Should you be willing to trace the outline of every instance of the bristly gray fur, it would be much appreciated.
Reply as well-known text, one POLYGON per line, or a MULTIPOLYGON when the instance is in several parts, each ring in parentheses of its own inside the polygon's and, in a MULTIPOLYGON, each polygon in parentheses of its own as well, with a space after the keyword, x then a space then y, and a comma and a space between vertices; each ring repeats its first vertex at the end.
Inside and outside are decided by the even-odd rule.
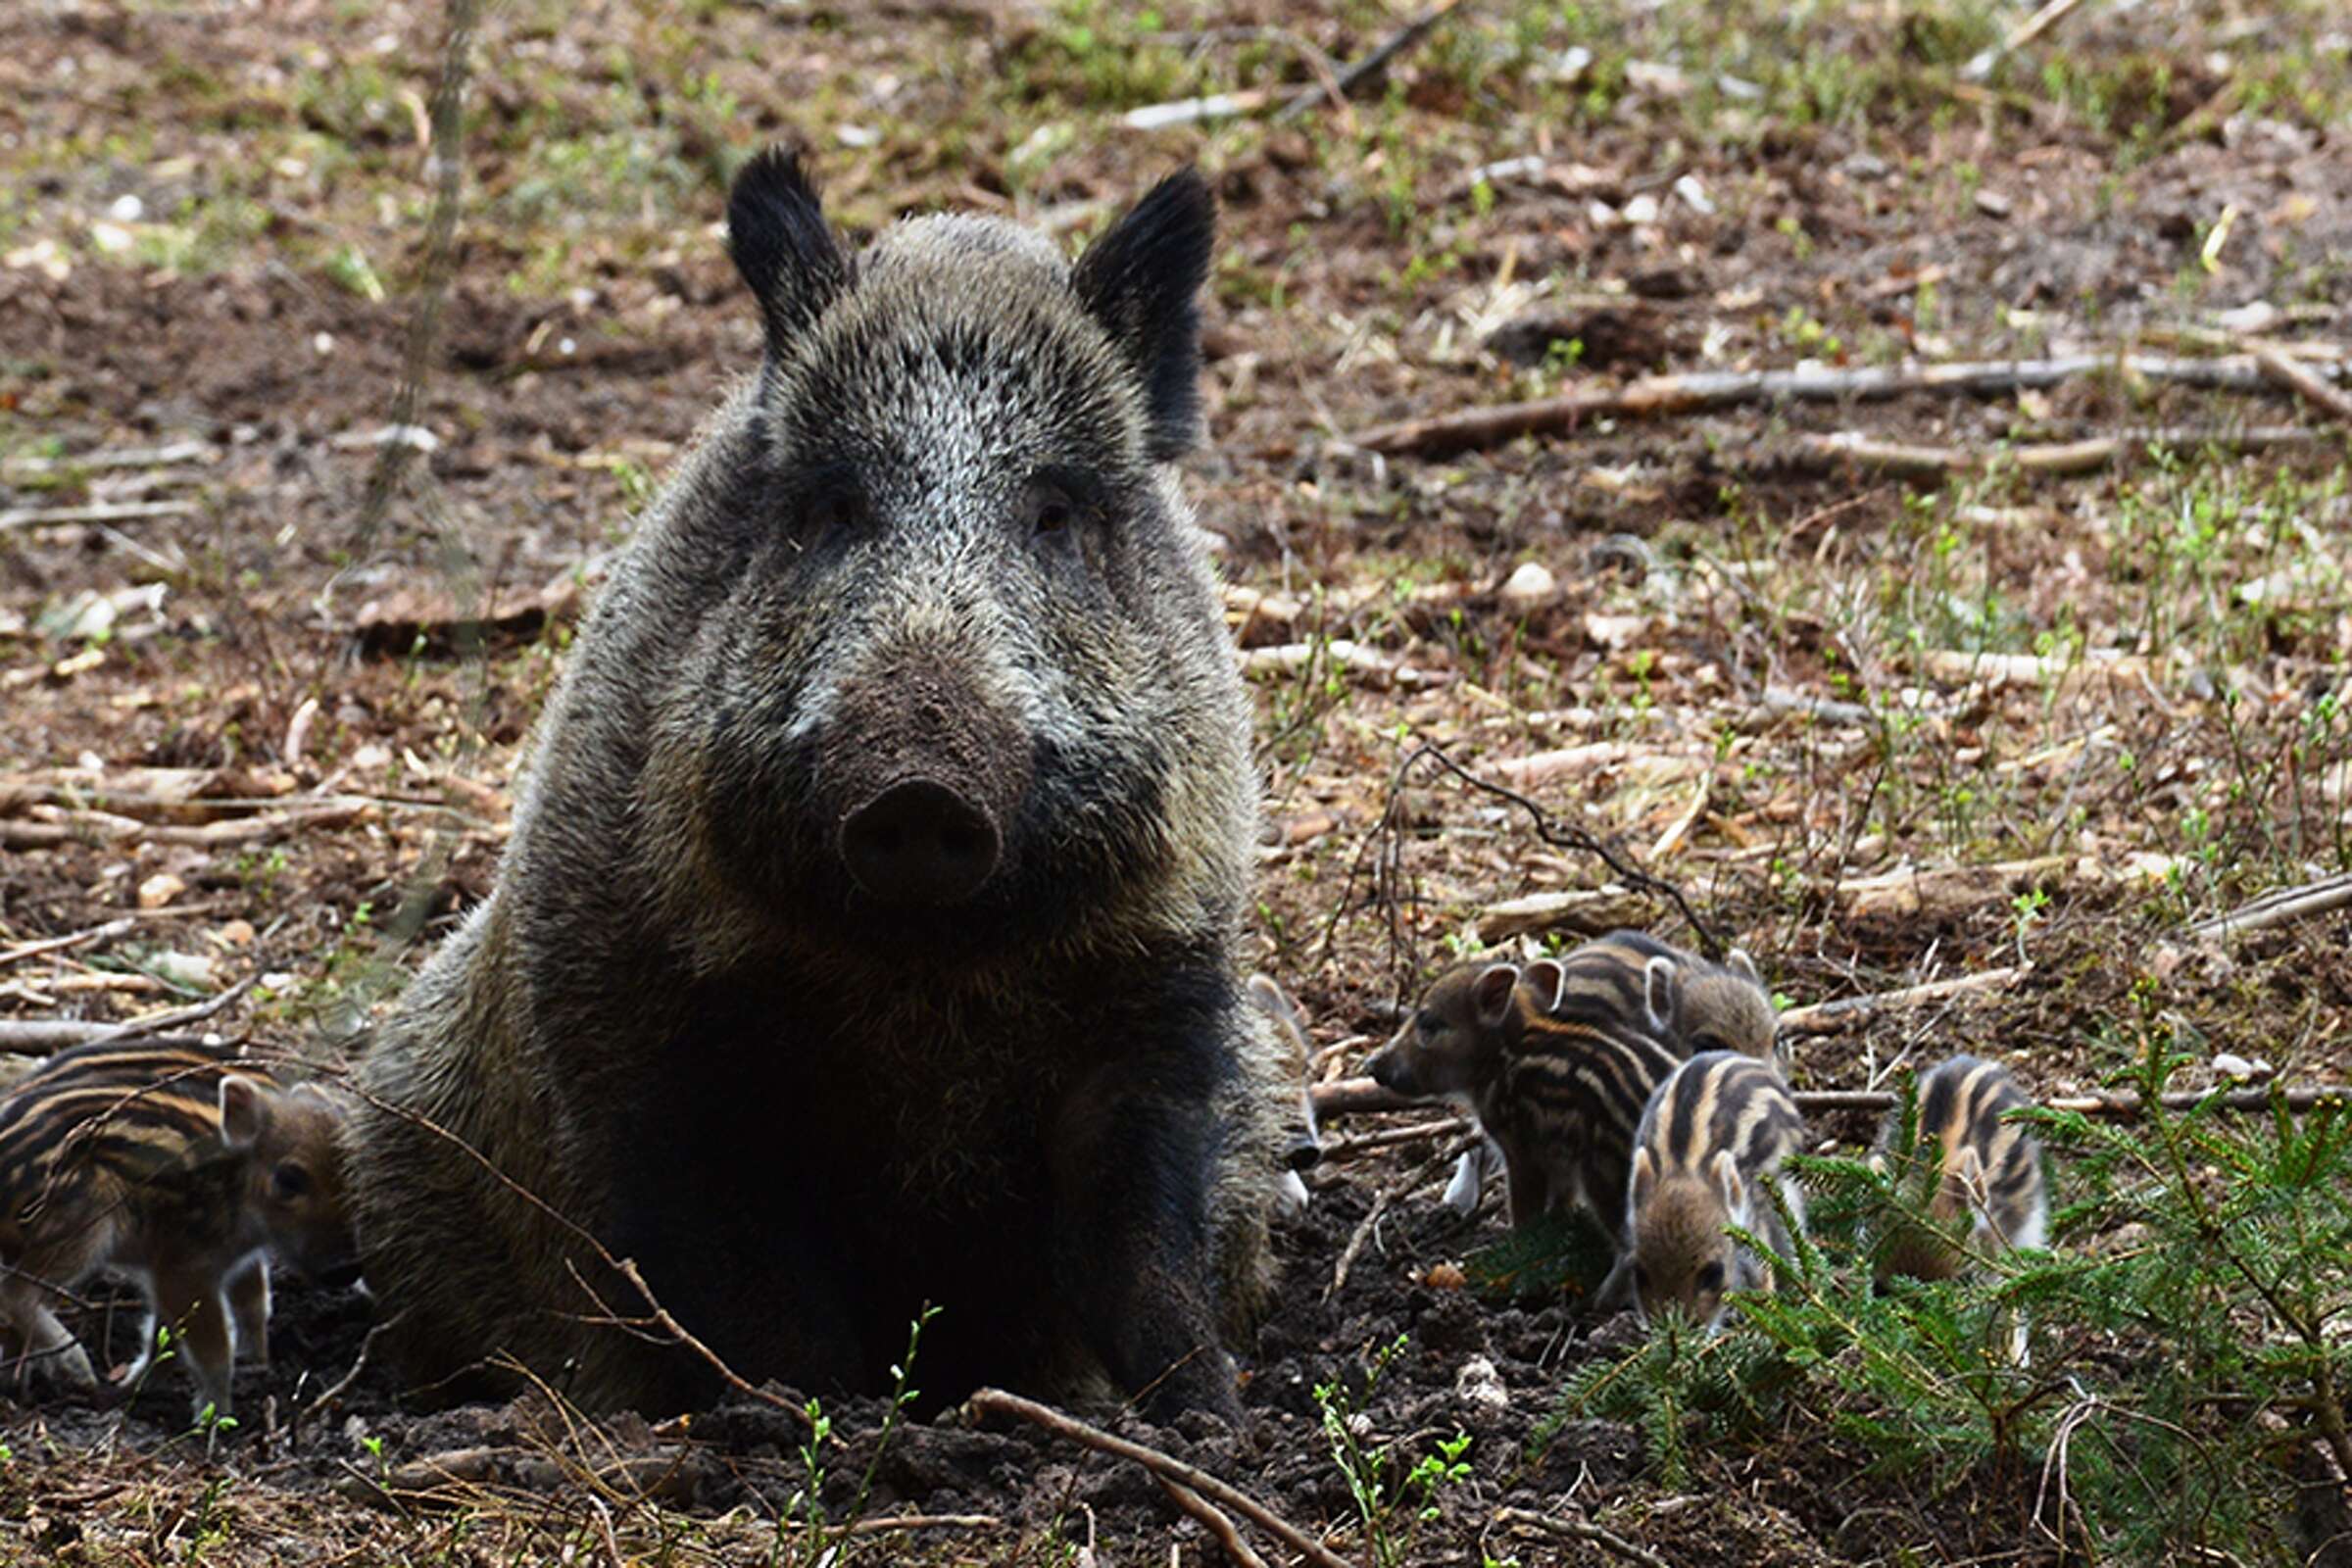
MULTIPOLYGON (((1170 1262, 1168 1344, 1244 1314, 1263 1289, 1285 1071, 1236 974, 1257 817, 1249 717, 1200 534, 1165 462, 1189 435, 1197 346, 1187 327, 1206 257, 1205 189, 1189 174, 1162 184, 1072 269, 1042 238, 993 218, 907 220, 851 259, 794 162, 757 160, 733 196, 734 251, 768 327, 763 366, 728 397, 645 514, 589 616, 538 730, 495 888, 416 979, 364 1063, 357 1167, 368 1273, 419 1380, 506 1351, 593 1407, 686 1398, 679 1356, 592 1318, 645 1310, 567 1229, 470 1155, 613 1247, 787 1251, 804 1263, 762 1304, 670 1257, 656 1288, 704 1304, 743 1374, 859 1384, 925 1298, 946 1305, 940 1328, 993 1337, 949 1371, 1047 1384, 1102 1372, 1100 1319, 1054 1299, 1046 1277, 1015 1287, 977 1275, 1062 1260, 958 1253, 1026 1203, 1061 1220, 1091 1200, 1058 1162, 1116 1137, 1132 1115, 1171 1138, 1160 1258, 1209 1257, 1200 1279, 1170 1262), (981 891, 950 908, 903 908, 866 897, 834 849, 848 803, 905 774, 909 759, 955 774, 1003 816, 1003 860, 981 891), (798 1277, 870 1279, 872 1289, 804 1300, 798 1277), (1183 1171, 1196 1147, 1213 1163, 1203 1192, 1183 1171)), ((1214 1402, 1224 1357, 1211 1344, 1173 1381, 1182 1401, 1214 1402)))

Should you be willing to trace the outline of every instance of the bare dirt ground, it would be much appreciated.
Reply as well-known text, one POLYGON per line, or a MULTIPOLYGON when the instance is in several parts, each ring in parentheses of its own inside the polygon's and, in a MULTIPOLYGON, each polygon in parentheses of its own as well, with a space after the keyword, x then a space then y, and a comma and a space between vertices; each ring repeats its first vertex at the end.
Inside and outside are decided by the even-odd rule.
MULTIPOLYGON (((2093 2, 1977 82, 1963 69, 2025 15, 1985 4, 1465 4, 1349 102, 1140 131, 1126 111, 1215 92, 1291 91, 1388 37, 1410 14, 1366 0, 1181 4, 504 4, 477 34, 449 286, 410 421, 425 441, 363 527, 393 426, 433 200, 429 126, 445 24, 439 7, 35 0, 0 14, 0 1019, 122 1019, 255 986, 208 1025, 328 1067, 491 874, 517 760, 596 562, 759 341, 717 230, 725 174, 767 138, 807 143, 849 228, 936 205, 1006 212, 1077 241, 1161 171, 1197 160, 1224 204, 1209 314, 1209 447, 1187 463, 1259 696, 1269 804, 1258 958, 1305 1003, 1327 1079, 1353 1075, 1414 986, 1453 953, 1638 923, 1690 941, 1674 906, 1418 753, 1433 747, 1682 893, 1713 937, 1744 944, 1790 1006, 2017 966, 2014 981, 1798 1037, 1795 1087, 1862 1090, 1956 1048, 2000 1056, 2041 1094, 2099 1088, 2160 1036, 2202 1087, 2228 1054, 2314 1084, 2352 1078, 2352 915, 2340 910, 2221 942, 2186 928, 2267 891, 2352 869, 2345 426, 2275 384, 2216 392, 2111 370, 2041 389, 1594 417, 1564 434, 1439 457, 1372 454, 1350 438, 1387 421, 1682 372, 2096 355, 2230 356, 2257 340, 2328 364, 2352 338, 2352 24, 2326 0, 2093 2), (2032 448, 2123 433, 2120 461, 2037 471, 2032 448), (1822 435, 1938 449, 1940 471, 1824 447, 1822 435)), ((832 1407, 826 1446, 769 1404, 587 1426, 551 1396, 421 1416, 361 1356, 366 1301, 296 1285, 213 1453, 169 1369, 124 1410, 22 1402, 0 1414, 0 1556, 56 1563, 821 1561, 1212 1562, 1221 1548, 1139 1469, 1023 1426, 908 1421, 882 1440, 878 1401, 832 1407), (930 1528, 827 1537, 832 1524, 942 1515, 930 1528)), ((1643 1430, 1564 1403, 1563 1378, 1640 1337, 1579 1316, 1574 1293, 1467 1290, 1462 1269, 1502 1239, 1498 1193, 1467 1223, 1435 1201, 1457 1143, 1343 1149, 1280 1238, 1286 1295, 1249 1354, 1246 1425, 1117 1429, 1225 1476, 1352 1561, 1829 1563, 2055 1561, 2046 1471, 1884 1476, 1845 1429, 1793 1410, 1779 1430, 1708 1446, 1671 1487, 1643 1430), (1599 1522, 1616 1544, 1532 1534, 1508 1509, 1599 1522), (1333 1448, 1394 1459, 1370 1508, 1333 1448), (1414 1491, 1404 1471, 1461 1435, 1457 1471, 1414 1491)), ((1870 1115, 1817 1119, 1825 1148, 1867 1140, 1870 1115)), ((1341 1140, 1428 1118, 1335 1122, 1341 1140)))

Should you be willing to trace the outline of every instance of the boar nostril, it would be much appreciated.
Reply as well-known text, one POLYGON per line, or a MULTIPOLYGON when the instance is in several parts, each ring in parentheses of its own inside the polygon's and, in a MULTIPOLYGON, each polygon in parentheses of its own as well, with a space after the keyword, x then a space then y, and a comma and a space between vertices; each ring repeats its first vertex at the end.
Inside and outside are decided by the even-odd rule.
POLYGON ((999 863, 1001 842, 997 826, 987 813, 958 792, 932 779, 914 778, 891 785, 854 810, 841 825, 839 846, 843 860, 858 885, 870 896, 890 904, 952 905, 972 896, 987 882, 999 863))

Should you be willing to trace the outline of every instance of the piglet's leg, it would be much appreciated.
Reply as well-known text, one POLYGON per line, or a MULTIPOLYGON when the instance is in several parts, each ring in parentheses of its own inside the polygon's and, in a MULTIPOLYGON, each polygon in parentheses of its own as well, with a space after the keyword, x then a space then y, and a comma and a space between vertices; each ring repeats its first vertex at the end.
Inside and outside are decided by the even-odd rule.
POLYGON ((201 1419, 208 1405, 218 1417, 231 1413, 232 1326, 222 1285, 216 1270, 179 1267, 158 1270, 154 1279, 155 1308, 160 1320, 178 1323, 175 1345, 188 1367, 194 1387, 193 1411, 201 1419))
POLYGON ((271 1310, 271 1291, 267 1256, 258 1252, 231 1278, 227 1288, 234 1329, 233 1343, 236 1355, 265 1370, 269 1367, 268 1326, 271 1310))
POLYGON ((24 1346, 24 1371, 29 1375, 50 1377, 83 1392, 95 1390, 99 1383, 86 1351, 46 1303, 36 1299, 22 1299, 10 1302, 10 1315, 23 1331, 24 1346))

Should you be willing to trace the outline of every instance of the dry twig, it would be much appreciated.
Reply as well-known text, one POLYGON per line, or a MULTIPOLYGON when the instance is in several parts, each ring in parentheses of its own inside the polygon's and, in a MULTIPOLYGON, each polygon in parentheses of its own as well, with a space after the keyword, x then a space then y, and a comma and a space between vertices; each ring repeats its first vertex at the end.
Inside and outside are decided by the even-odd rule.
POLYGON ((2352 906, 2352 874, 2344 874, 2290 888, 2274 890, 2230 912, 2192 923, 2187 929, 2189 936, 2226 938, 2352 906))
POLYGON ((1553 398, 1470 409, 1374 427, 1353 436, 1351 444, 1373 452, 1432 456, 1499 445, 1522 436, 1568 433, 1596 418, 1675 416, 1752 404, 1790 401, 1872 401, 1924 392, 2004 395, 2107 372, 2220 390, 2257 391, 2273 384, 2252 357, 2178 358, 2125 354, 2083 354, 2050 359, 1961 363, 1905 367, 1685 373, 1642 377, 1622 386, 1587 389, 1553 398))
MULTIPOLYGON (((45 1020, 0 1020, 0 1052, 22 1054, 45 1054, 82 1045, 145 1037, 210 1018, 240 1001, 258 982, 250 976, 203 1003, 116 1024, 88 1021, 45 1020)), ((203 1040, 190 1037, 171 1044, 204 1046, 203 1040)))
POLYGON ((1960 72, 1961 79, 1970 82, 1984 82, 2003 59, 2030 44, 2053 27, 2080 6, 2082 0, 2048 0, 2045 4, 1997 43, 1984 50, 1965 64, 1960 72))
POLYGON ((1335 81, 1316 83, 1294 96, 1277 116, 1277 122, 1286 122, 1297 118, 1327 98, 1340 103, 1358 86, 1376 78, 1394 60, 1417 44, 1440 23, 1455 10, 1463 0, 1436 0, 1435 4, 1403 25, 1366 55, 1340 72, 1335 81))
POLYGON ((1352 1568, 1344 1558, 1239 1489, 1202 1470, 1162 1451, 1110 1434, 1049 1406, 1001 1390, 986 1387, 974 1393, 966 1403, 976 1413, 1018 1417, 1091 1448, 1142 1464, 1157 1476, 1169 1478, 1245 1517, 1322 1568, 1352 1568))
POLYGON ((1264 1559, 1243 1540, 1231 1518, 1192 1489, 1164 1475, 1154 1473, 1154 1479, 1177 1506, 1200 1522, 1240 1568, 1267 1568, 1264 1559))
POLYGON ((1648 1568, 1670 1568, 1665 1559, 1610 1531, 1588 1521, 1555 1517, 1524 1509, 1504 1508, 1495 1515, 1497 1523, 1520 1526, 1560 1539, 1589 1543, 1613 1555, 1648 1568))
POLYGON ((105 503, 50 508, 24 508, 0 511, 0 531, 42 528, 86 523, 122 521, 195 514, 199 509, 195 503, 184 501, 105 503))
POLYGON ((1812 1035, 1834 1033, 1852 1020, 1894 1006, 1912 1005, 1976 992, 2006 989, 2029 972, 2028 966, 2015 965, 1901 988, 1894 991, 1842 999, 1790 1009, 1780 1016, 1779 1029, 1782 1034, 1812 1035))
POLYGON ((2253 360, 2264 373, 2339 421, 2352 425, 2352 397, 2275 348, 2265 346, 2254 351, 2253 360))
POLYGON ((2005 445, 1975 449, 1887 442, 1853 432, 1798 436, 1795 451, 1805 466, 1849 466, 1913 477, 1937 477, 2006 469, 2029 475, 2077 476, 2130 463, 2156 449, 2212 448, 2225 451, 2250 452, 2318 444, 2322 434, 2299 426, 2265 425, 2233 430, 2187 427, 2123 431, 2074 441, 2005 445))

